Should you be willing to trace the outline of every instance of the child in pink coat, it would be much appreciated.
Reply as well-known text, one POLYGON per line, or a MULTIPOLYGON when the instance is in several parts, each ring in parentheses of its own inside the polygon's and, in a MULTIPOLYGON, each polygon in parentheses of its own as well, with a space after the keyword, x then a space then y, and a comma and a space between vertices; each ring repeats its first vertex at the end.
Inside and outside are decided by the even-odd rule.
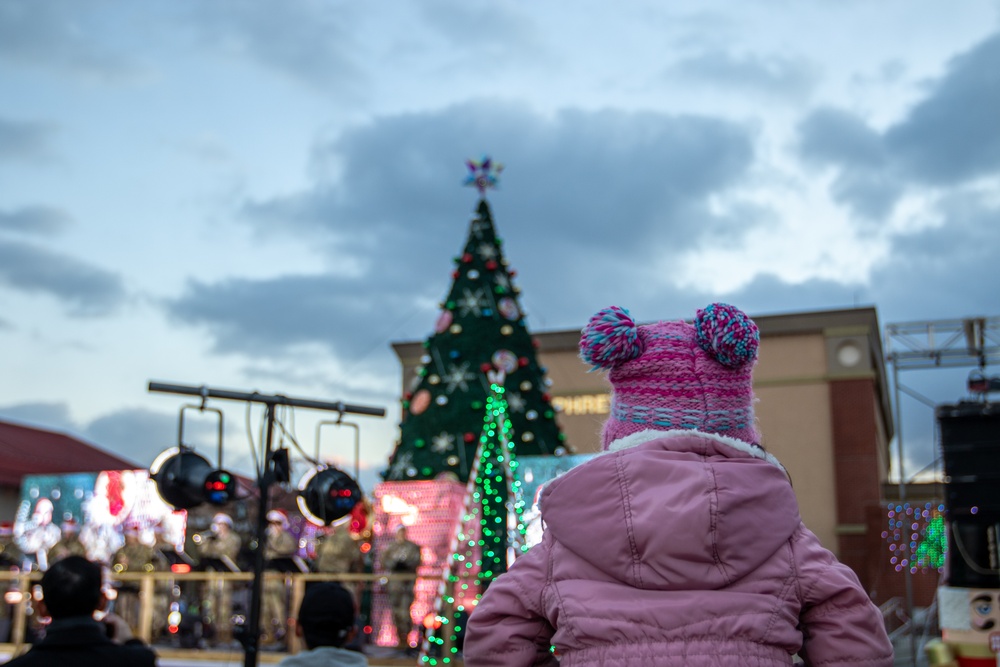
POLYGON ((583 331, 580 354, 587 363, 608 370, 613 390, 611 414, 602 431, 605 453, 546 484, 540 498, 544 538, 492 584, 469 619, 464 649, 468 667, 568 666, 609 665, 632 667, 731 665, 745 667, 790 665, 796 653, 810 666, 892 667, 893 653, 881 616, 852 571, 837 560, 802 523, 788 476, 778 461, 761 448, 753 413, 752 372, 760 342, 756 326, 742 311, 724 304, 713 304, 698 312, 694 323, 664 322, 638 327, 624 310, 613 306, 596 314, 583 331))

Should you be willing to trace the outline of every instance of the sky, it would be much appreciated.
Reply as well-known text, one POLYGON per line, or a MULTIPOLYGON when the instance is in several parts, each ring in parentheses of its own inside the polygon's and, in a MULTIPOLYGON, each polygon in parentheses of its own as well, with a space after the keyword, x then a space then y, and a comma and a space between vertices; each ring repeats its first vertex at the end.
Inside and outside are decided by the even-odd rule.
MULTIPOLYGON (((337 0, 215 0, 2 0, 0 21, 0 418, 71 433, 145 466, 176 441, 183 397, 146 391, 150 380, 386 408, 387 418, 357 416, 363 486, 371 488, 397 439, 401 372, 390 342, 426 338, 451 281, 452 257, 461 250, 478 193, 463 186, 466 159, 489 155, 506 167, 489 199, 532 331, 577 328, 606 304, 624 305, 639 321, 686 318, 711 301, 733 302, 752 315, 875 305, 881 324, 1000 315, 1000 5, 996 1, 822 0, 574 2, 410 0, 375 5, 337 0)), ((300 409, 280 416, 302 449, 337 461, 352 466, 354 429, 316 425, 336 415, 300 409)), ((259 443, 262 409, 237 402, 212 402, 224 411, 227 468, 250 470, 250 442, 259 443)), ((934 462, 933 412, 919 401, 903 398, 904 452, 911 472, 934 462)), ((905 383, 932 402, 953 402, 965 396, 966 369, 907 372, 905 383)), ((187 411, 184 438, 214 456, 216 421, 187 411)))

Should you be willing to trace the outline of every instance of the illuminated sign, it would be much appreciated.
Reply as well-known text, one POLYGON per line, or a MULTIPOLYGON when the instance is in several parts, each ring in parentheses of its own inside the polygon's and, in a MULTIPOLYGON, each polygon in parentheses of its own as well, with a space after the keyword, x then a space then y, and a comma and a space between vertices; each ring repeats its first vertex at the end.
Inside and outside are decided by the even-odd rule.
POLYGON ((610 394, 590 394, 586 395, 553 397, 552 402, 557 410, 568 416, 575 415, 608 414, 610 411, 610 394))

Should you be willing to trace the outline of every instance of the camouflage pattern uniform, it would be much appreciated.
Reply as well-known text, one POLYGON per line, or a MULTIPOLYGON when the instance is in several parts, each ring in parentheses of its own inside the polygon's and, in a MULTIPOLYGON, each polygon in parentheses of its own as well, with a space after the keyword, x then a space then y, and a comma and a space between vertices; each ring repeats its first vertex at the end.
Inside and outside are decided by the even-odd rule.
MULTIPOLYGON (((129 535, 126 539, 126 544, 115 552, 112 557, 111 568, 115 574, 136 574, 155 571, 157 558, 153 548, 140 542, 137 537, 129 535)), ((140 582, 131 580, 123 583, 119 587, 114 611, 127 622, 134 632, 138 631, 140 612, 140 582)))
POLYGON ((315 555, 313 566, 316 572, 332 574, 345 574, 356 570, 360 553, 358 546, 346 528, 340 528, 331 533, 316 536, 315 555))
MULTIPOLYGON (((412 627, 411 607, 415 597, 415 580, 399 580, 390 578, 386 586, 387 595, 397 633, 399 647, 408 646, 407 637, 412 627)), ((397 539, 388 545, 382 553, 382 567, 391 574, 406 574, 415 573, 421 561, 420 546, 405 538, 405 531, 401 531, 402 539, 397 534, 397 539)))
MULTIPOLYGON (((24 563, 25 555, 13 540, 12 534, 0 534, 0 566, 5 570, 21 569, 24 563)), ((4 603, 0 615, 0 641, 5 643, 11 641, 11 628, 13 623, 14 605, 4 603)), ((18 584, 16 578, 4 586, 0 586, 0 593, 5 593, 10 590, 17 590, 18 584)))
POLYGON ((0 536, 0 565, 5 569, 16 568, 20 569, 23 565, 25 558, 24 554, 10 535, 0 536))
MULTIPOLYGON (((208 603, 209 609, 208 617, 216 631, 216 636, 219 642, 229 642, 232 638, 232 587, 231 582, 219 581, 208 585, 203 599, 208 603)), ((199 556, 203 559, 209 558, 220 559, 226 557, 235 563, 242 545, 242 539, 230 529, 226 532, 202 534, 199 546, 199 556)))
MULTIPOLYGON (((152 622, 151 635, 154 640, 167 632, 168 618, 170 603, 173 596, 174 580, 166 578, 157 578, 155 582, 152 605, 152 622)), ((170 562, 163 553, 175 550, 175 546, 164 539, 161 530, 156 530, 156 543, 153 548, 155 553, 154 572, 170 572, 170 562)))
MULTIPOLYGON (((286 596, 286 588, 284 576, 265 575, 262 598, 261 619, 262 642, 271 643, 283 638, 287 623, 286 596)), ((289 558, 297 554, 298 548, 298 541, 284 528, 279 531, 269 530, 265 553, 265 561, 283 558, 289 558)))
POLYGON ((85 546, 81 541, 78 534, 74 533, 69 533, 65 535, 49 550, 48 555, 49 564, 66 557, 73 555, 87 557, 87 551, 85 546))

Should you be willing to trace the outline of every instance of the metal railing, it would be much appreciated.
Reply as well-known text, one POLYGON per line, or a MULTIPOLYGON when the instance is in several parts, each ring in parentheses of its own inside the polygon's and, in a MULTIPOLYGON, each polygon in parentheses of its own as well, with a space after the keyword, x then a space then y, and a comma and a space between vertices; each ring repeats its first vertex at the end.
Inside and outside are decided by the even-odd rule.
MULTIPOLYGON (((134 635, 159 651, 176 651, 180 654, 243 650, 238 641, 240 628, 246 623, 253 573, 189 572, 146 572, 142 573, 109 573, 105 592, 115 601, 114 610, 132 625, 134 635), (222 609, 206 610, 206 603, 226 599, 222 609), (127 608, 122 603, 126 598, 135 603, 127 608), (215 616, 210 624, 204 620, 210 614, 215 616)), ((280 640, 269 649, 276 654, 293 654, 304 649, 291 624, 307 587, 313 582, 334 581, 341 583, 356 596, 362 624, 358 645, 374 646, 381 636, 384 647, 392 644, 384 638, 396 638, 395 625, 390 629, 373 620, 375 594, 383 592, 388 581, 413 581, 417 585, 441 579, 440 573, 404 574, 343 574, 287 573, 267 571, 261 586, 281 596, 280 627, 270 629, 280 631, 280 640)), ((41 594, 40 583, 42 572, 4 572, 0 573, 0 589, 4 594, 4 603, 0 610, 0 650, 15 656, 28 649, 48 620, 39 616, 36 603, 41 594)), ((409 644, 418 646, 423 639, 420 620, 414 622, 411 630, 418 631, 409 644)), ((262 627, 273 620, 261 618, 262 627)), ((391 609, 387 623, 392 624, 391 609)))

